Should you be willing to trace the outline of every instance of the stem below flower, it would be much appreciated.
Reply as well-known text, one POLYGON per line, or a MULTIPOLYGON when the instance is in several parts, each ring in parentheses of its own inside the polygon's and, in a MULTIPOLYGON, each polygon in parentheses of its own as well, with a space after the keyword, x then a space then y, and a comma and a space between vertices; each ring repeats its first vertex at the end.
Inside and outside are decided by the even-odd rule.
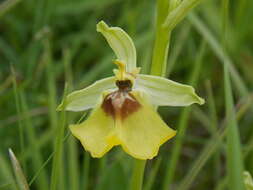
MULTIPOLYGON (((170 37, 171 33, 170 30, 167 29, 163 27, 164 22, 168 14, 169 10, 169 1, 167 0, 157 0, 157 10, 156 27, 156 31, 155 42, 153 51, 153 55, 151 69, 150 73, 151 75, 164 76, 166 73, 167 60, 170 41, 170 37)), ((146 160, 135 160, 134 169, 132 177, 130 186, 130 190, 141 190, 142 188, 144 172, 145 170, 146 160)))
POLYGON ((130 188, 128 189, 133 190, 140 190, 142 189, 144 173, 145 170, 146 160, 139 160, 135 159, 134 168, 131 180, 130 188))

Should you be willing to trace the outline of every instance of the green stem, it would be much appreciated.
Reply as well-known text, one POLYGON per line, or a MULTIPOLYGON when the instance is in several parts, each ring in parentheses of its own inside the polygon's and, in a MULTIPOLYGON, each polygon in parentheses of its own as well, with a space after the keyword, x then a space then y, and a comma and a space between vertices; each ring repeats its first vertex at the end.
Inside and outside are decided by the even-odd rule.
MULTIPOLYGON (((154 46, 153 53, 151 69, 150 73, 151 75, 164 76, 166 75, 166 69, 167 63, 168 53, 170 42, 171 31, 163 27, 163 25, 168 14, 170 10, 169 4, 169 0, 157 0, 157 8, 156 29, 156 33, 154 46)), ((142 182, 145 164, 146 162, 137 160, 135 164, 135 167, 134 174, 136 173, 140 175, 139 178, 137 176, 133 175, 133 181, 134 183, 134 180, 141 180, 142 182), (135 179, 134 178, 135 176, 137 178, 135 179)), ((131 189, 141 189, 141 187, 142 183, 139 181, 139 185, 138 183, 136 187, 131 189)))
MULTIPOLYGON (((168 53, 170 43, 171 29, 168 27, 164 27, 164 23, 168 15, 168 13, 176 7, 177 1, 159 0, 157 0, 157 8, 156 29, 156 33, 154 46, 153 53, 151 69, 150 74, 153 75, 161 76, 165 76, 167 63, 168 53), (171 4, 168 3, 170 2, 171 4)), ((144 172, 146 161, 144 161, 136 160, 133 175, 132 177, 131 190, 141 190, 142 188, 142 183, 144 172)))
POLYGON ((136 159, 134 164, 134 168, 132 177, 130 186, 130 190, 142 190, 143 180, 144 172, 145 170, 146 160, 138 160, 136 159))
POLYGON ((163 24, 169 11, 169 1, 165 0, 158 0, 157 3, 157 10, 156 29, 155 43, 154 45, 152 62, 150 75, 151 74, 152 75, 164 76, 166 71, 167 62, 168 52, 170 41, 170 36, 171 32, 163 27, 163 24))

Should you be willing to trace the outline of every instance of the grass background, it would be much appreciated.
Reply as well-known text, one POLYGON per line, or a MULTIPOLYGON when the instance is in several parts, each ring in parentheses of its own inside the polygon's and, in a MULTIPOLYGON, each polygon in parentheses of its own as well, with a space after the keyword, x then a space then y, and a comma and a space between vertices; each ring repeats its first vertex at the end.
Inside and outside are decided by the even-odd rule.
MULTIPOLYGON (((31 189, 42 190, 50 189, 73 190, 85 189, 106 190, 127 190, 134 161, 119 148, 115 148, 102 159, 93 159, 69 133, 66 124, 75 123, 84 119, 87 113, 58 113, 54 110, 62 98, 65 81, 69 84, 68 91, 82 88, 101 78, 112 75, 112 65, 113 53, 102 36, 95 31, 95 26, 98 21, 105 20, 108 24, 121 27, 130 34, 136 44, 138 55, 138 65, 142 67, 141 73, 149 73, 155 32, 155 1, 134 0, 75 0, 69 1, 43 0, 39 1, 25 0, 4 0, 0 5, 0 190, 18 189, 8 154, 8 147, 12 149, 20 163, 31 189)), ((178 190, 195 189, 218 190, 227 189, 242 190, 231 186, 230 179, 240 185, 241 167, 253 174, 253 93, 253 27, 251 23, 253 16, 253 0, 231 0, 228 9, 225 1, 213 0, 203 0, 201 4, 173 31, 166 77, 176 81, 193 85, 200 96, 206 98, 206 104, 202 106, 194 105, 187 108, 162 107, 158 110, 167 124, 178 131, 178 136, 162 146, 158 157, 147 163, 144 182, 144 189, 167 189, 178 190), (222 65, 226 65, 224 73, 222 65)))

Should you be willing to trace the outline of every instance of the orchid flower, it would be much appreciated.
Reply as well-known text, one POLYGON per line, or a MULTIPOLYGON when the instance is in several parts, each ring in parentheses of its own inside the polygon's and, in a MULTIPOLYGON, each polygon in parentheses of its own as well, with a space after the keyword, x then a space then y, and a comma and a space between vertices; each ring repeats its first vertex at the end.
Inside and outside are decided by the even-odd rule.
POLYGON ((87 120, 80 124, 70 125, 70 129, 73 135, 80 140, 85 150, 89 151, 93 157, 101 157, 113 147, 119 145, 122 147, 125 152, 138 159, 146 160, 151 159, 158 154, 160 146, 175 135, 176 131, 168 127, 156 111, 155 107, 160 106, 188 106, 194 103, 203 104, 204 100, 195 94, 193 87, 175 82, 162 77, 142 74, 140 74, 140 68, 136 67, 136 50, 133 42, 126 32, 118 27, 110 27, 102 21, 97 24, 97 31, 103 35, 118 58, 114 62, 119 68, 113 70, 114 76, 102 79, 83 89, 75 91, 68 95, 63 103, 59 105, 58 110, 79 111, 84 111, 92 108, 93 110, 87 120))

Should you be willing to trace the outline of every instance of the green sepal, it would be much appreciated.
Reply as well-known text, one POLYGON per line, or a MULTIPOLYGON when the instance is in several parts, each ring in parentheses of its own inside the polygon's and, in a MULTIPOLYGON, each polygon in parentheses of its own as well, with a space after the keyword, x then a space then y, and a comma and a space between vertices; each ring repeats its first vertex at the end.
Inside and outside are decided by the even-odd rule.
POLYGON ((190 105, 194 103, 197 103, 201 105, 204 104, 205 101, 195 93, 195 91, 193 87, 188 85, 181 84, 165 78, 157 76, 139 74, 137 79, 136 82, 135 88, 139 90, 143 90, 145 93, 149 95, 151 103, 154 105, 159 106, 186 106, 190 105))

